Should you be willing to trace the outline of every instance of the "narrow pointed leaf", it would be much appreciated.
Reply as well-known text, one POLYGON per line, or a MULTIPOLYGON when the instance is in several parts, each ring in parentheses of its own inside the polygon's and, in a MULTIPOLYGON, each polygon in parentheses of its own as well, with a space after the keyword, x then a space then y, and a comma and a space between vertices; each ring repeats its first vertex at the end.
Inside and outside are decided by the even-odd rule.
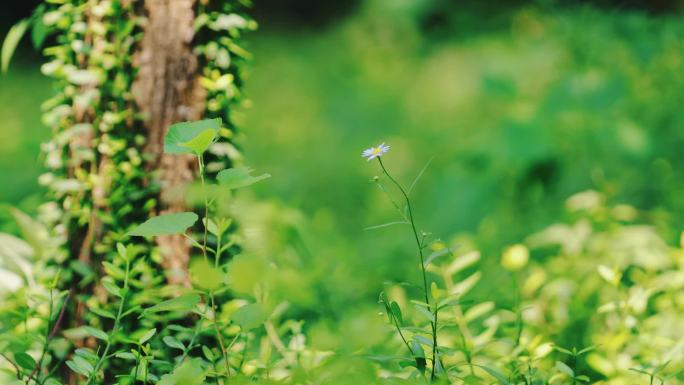
POLYGON ((7 72, 11 59, 18 44, 29 26, 29 19, 23 19, 13 26, 11 27, 4 40, 0 52, 0 69, 3 74, 7 72))
POLYGON ((168 311, 188 312, 193 310, 200 301, 200 295, 190 293, 168 300, 162 302, 144 310, 143 313, 152 313, 168 311))

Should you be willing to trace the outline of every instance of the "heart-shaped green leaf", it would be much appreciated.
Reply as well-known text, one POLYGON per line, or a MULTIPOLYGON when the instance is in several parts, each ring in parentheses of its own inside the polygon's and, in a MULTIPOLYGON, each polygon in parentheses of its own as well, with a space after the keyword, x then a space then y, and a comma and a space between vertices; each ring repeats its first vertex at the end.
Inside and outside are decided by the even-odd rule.
POLYGON ((183 233, 198 220, 197 214, 190 212, 183 212, 181 213, 175 213, 165 214, 151 218, 144 222, 128 233, 129 236, 155 236, 177 234, 183 233))
POLYGON ((220 185, 230 189, 235 189, 248 186, 265 179, 269 178, 271 175, 266 173, 258 176, 251 176, 250 174, 253 170, 245 166, 239 166, 237 167, 223 170, 218 173, 217 178, 220 185))
POLYGON ((220 118, 196 121, 176 123, 169 128, 164 140, 164 153, 171 154, 183 154, 188 153, 193 154, 200 154, 205 151, 218 134, 222 123, 220 118))

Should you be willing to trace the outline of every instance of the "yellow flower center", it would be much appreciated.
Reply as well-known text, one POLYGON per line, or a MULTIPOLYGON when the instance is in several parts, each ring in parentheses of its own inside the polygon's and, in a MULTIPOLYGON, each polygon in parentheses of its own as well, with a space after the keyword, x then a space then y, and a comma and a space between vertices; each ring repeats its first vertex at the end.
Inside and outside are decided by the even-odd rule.
POLYGON ((381 154, 381 148, 379 147, 374 147, 372 153, 373 155, 377 155, 381 154))

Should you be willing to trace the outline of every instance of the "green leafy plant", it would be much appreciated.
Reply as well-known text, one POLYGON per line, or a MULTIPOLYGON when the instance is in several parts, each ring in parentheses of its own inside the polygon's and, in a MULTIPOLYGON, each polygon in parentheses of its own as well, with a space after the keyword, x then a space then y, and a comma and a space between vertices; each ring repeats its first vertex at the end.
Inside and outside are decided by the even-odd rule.
MULTIPOLYGON (((151 218, 130 231, 128 235, 145 237, 178 234, 183 234, 202 254, 202 260, 195 260, 190 267, 190 274, 196 278, 192 280, 197 292, 202 295, 205 309, 199 310, 200 295, 188 294, 166 301, 144 310, 142 316, 150 312, 173 311, 193 311, 211 324, 221 353, 222 371, 212 374, 218 377, 224 377, 226 381, 231 374, 231 368, 229 352, 234 343, 241 337, 241 331, 235 334, 229 344, 225 339, 224 332, 227 326, 218 319, 219 305, 215 294, 225 291, 223 256, 227 247, 222 242, 229 218, 220 215, 211 209, 213 201, 207 190, 204 154, 212 143, 217 139, 221 124, 220 119, 212 119, 193 122, 184 122, 171 126, 165 138, 164 149, 170 154, 191 154, 196 157, 198 166, 204 205, 203 228, 199 242, 185 232, 199 220, 198 216, 192 212, 174 213, 166 214, 151 218), (208 244, 210 233, 215 239, 213 247, 208 244)), ((270 176, 266 174, 254 178, 246 168, 221 170, 217 175, 218 187, 228 190, 248 186, 270 176)), ((243 333, 262 324, 265 318, 258 304, 250 304, 242 307, 233 315, 233 319, 243 333)), ((194 336, 187 347, 172 337, 165 337, 164 342, 171 347, 181 350, 186 356, 194 341, 194 336)), ((186 376, 186 372, 193 372, 197 368, 188 362, 175 368, 174 375, 180 378, 186 376)), ((169 382, 171 376, 162 381, 169 382)))

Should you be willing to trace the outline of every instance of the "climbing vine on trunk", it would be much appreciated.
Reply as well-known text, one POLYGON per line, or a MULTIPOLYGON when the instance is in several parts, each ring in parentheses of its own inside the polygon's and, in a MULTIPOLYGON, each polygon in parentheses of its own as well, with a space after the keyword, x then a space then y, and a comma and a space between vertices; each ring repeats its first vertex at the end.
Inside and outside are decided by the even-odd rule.
MULTIPOLYGON (((257 27, 247 14, 249 0, 46 0, 24 24, 30 23, 35 43, 40 44, 47 37, 44 53, 47 59, 40 71, 54 80, 56 94, 43 104, 43 122, 52 129, 51 139, 43 145, 46 172, 39 179, 48 190, 48 201, 41 208, 41 220, 59 241, 43 255, 51 275, 59 271, 58 287, 68 292, 65 308, 55 329, 68 330, 67 341, 78 347, 94 347, 98 338, 77 333, 80 328, 89 326, 105 329, 111 321, 101 315, 115 313, 117 305, 108 300, 100 278, 117 269, 117 242, 135 243, 135 253, 150 256, 144 264, 135 264, 127 271, 127 282, 150 289, 146 294, 131 294, 131 302, 153 302, 164 295, 157 292, 166 284, 188 286, 189 242, 179 235, 131 240, 127 233, 134 225, 153 215, 187 210, 181 189, 195 178, 198 166, 192 157, 163 155, 164 134, 173 123, 203 118, 221 118, 223 123, 218 140, 207 152, 205 172, 209 175, 240 162, 240 154, 233 142, 237 131, 233 121, 236 108, 242 103, 243 64, 250 55, 241 45, 241 34, 257 27)), ((154 326, 154 320, 116 325, 130 332, 154 326)), ((117 370, 114 364, 103 363, 104 379, 112 379, 117 370)), ((70 383, 76 383, 74 372, 63 366, 59 370, 70 374, 70 383)), ((227 259, 238 250, 234 244, 223 255, 227 259)), ((59 353, 50 362, 60 360, 59 353)))

